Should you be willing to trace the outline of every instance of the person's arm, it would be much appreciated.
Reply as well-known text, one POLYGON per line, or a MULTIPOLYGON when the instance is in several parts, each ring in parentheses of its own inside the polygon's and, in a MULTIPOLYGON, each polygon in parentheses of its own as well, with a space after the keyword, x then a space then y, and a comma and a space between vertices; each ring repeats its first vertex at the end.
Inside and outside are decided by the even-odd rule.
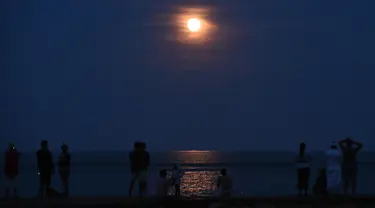
POLYGON ((146 159, 145 157, 147 166, 151 165, 150 164, 150 156, 148 152, 146 152, 146 159))
POLYGON ((67 155, 67 164, 68 168, 70 168, 71 160, 71 156, 69 152, 67 155))
POLYGON ((133 161, 133 152, 130 152, 129 155, 129 160, 131 164, 133 161))
POLYGON ((343 139, 345 140, 341 140, 339 143, 339 146, 342 151, 345 151, 346 149, 346 145, 347 139, 343 139))
POLYGON ((168 178, 167 181, 168 186, 170 186, 174 185, 174 178, 168 178))
POLYGON ((49 160, 50 164, 50 166, 53 174, 55 172, 55 168, 53 160, 53 156, 51 152, 50 154, 50 162, 49 160))
POLYGON ((40 172, 42 168, 42 164, 41 160, 42 160, 40 152, 38 150, 37 155, 37 161, 38 171, 40 172))
POLYGON ((6 172, 7 166, 8 165, 7 160, 8 160, 7 157, 8 157, 6 151, 4 154, 4 172, 6 172))
POLYGON ((217 181, 217 188, 219 189, 221 185, 221 177, 219 177, 217 181))
POLYGON ((359 142, 355 141, 351 141, 354 142, 352 143, 356 145, 355 151, 357 152, 361 150, 363 148, 363 144, 359 142))
POLYGON ((313 160, 311 156, 312 155, 308 155, 307 157, 310 163, 312 160, 313 160))

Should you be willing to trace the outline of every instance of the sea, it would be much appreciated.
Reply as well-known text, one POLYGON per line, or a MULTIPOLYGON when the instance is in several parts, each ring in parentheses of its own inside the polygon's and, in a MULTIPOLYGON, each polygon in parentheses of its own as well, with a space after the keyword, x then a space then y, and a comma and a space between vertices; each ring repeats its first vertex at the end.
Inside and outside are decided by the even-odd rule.
MULTIPOLYGON (((182 195, 188 197, 211 196, 217 194, 216 183, 220 169, 226 168, 234 183, 234 194, 241 196, 273 196, 292 195, 296 194, 296 169, 294 161, 298 153, 292 152, 264 151, 254 152, 242 151, 234 152, 204 151, 193 150, 187 151, 150 152, 151 164, 148 173, 148 195, 154 195, 159 170, 164 169, 171 170, 174 163, 179 163, 184 173, 182 178, 181 191, 182 195)), ((130 171, 127 151, 88 151, 84 152, 72 152, 72 161, 70 185, 70 193, 74 196, 127 196, 130 179, 130 171)), ((36 166, 36 154, 32 152, 21 152, 20 165, 20 174, 17 181, 19 195, 23 197, 33 197, 37 195, 38 185, 38 172, 36 166)), ((358 155, 359 166, 358 179, 358 194, 375 194, 375 152, 363 152, 358 155)), ((312 159, 312 173, 310 179, 311 188, 317 176, 318 170, 324 166, 324 154, 320 152, 311 152, 312 159)), ((59 191, 63 189, 57 174, 53 176, 52 187, 59 191)), ((4 175, 2 175, 0 184, 6 184, 4 175)), ((57 160, 58 153, 53 153, 57 160)), ((173 194, 173 188, 169 192, 173 194)), ((138 193, 136 188, 134 193, 138 193)))

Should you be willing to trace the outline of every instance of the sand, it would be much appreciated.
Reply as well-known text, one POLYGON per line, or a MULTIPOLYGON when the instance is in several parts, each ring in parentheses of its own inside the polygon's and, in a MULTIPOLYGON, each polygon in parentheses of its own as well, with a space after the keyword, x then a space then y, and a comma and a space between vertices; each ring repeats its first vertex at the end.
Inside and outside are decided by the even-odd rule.
POLYGON ((33 198, 5 199, 0 200, 0 208, 11 207, 58 207, 62 208, 75 205, 85 206, 99 205, 117 207, 155 207, 192 208, 224 207, 220 205, 227 204, 231 205, 225 207, 250 208, 308 208, 312 207, 333 208, 337 207, 344 208, 371 207, 375 208, 375 196, 338 197, 297 197, 293 196, 289 197, 248 197, 224 199, 212 198, 181 199, 169 198, 162 201, 160 199, 152 198, 145 198, 109 197, 81 197, 59 198, 51 198, 47 199, 33 198))

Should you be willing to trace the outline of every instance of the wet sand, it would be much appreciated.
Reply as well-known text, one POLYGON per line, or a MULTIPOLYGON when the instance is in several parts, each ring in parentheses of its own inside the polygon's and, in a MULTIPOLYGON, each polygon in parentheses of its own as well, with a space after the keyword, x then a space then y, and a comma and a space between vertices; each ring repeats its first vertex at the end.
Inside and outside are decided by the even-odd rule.
POLYGON ((190 199, 184 198, 182 199, 170 198, 163 200, 152 198, 145 198, 111 197, 81 197, 59 198, 50 198, 46 199, 34 198, 4 199, 0 199, 0 207, 4 208, 7 207, 58 207, 62 208, 75 205, 82 206, 88 206, 99 205, 117 207, 159 207, 163 206, 165 208, 169 207, 190 208, 207 208, 211 205, 218 204, 229 204, 233 207, 266 208, 266 207, 279 208, 283 207, 287 208, 302 207, 326 207, 332 208, 336 207, 345 208, 375 207, 375 195, 369 196, 357 196, 353 197, 349 196, 345 197, 341 196, 332 197, 298 197, 294 196, 284 197, 248 197, 224 199, 212 198, 200 198, 190 199))

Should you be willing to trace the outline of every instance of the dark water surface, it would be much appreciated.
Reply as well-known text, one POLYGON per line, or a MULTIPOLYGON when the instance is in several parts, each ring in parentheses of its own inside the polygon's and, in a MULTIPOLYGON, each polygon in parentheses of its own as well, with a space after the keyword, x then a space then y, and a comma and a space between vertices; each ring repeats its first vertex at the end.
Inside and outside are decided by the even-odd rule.
MULTIPOLYGON (((153 194, 155 189, 155 184, 158 174, 158 170, 165 168, 170 169, 174 162, 180 162, 186 173, 182 179, 182 194, 186 196, 205 196, 215 194, 215 185, 220 169, 226 167, 233 178, 236 194, 251 195, 287 195, 294 194, 296 181, 295 167, 293 162, 295 153, 287 152, 236 152, 196 151, 173 151, 175 152, 155 153, 151 153, 151 158, 152 164, 149 171, 149 195, 153 194)), ((72 158, 71 195, 126 195, 130 177, 127 151, 119 152, 88 152, 72 153, 72 158)), ((24 196, 34 196, 37 191, 38 180, 34 153, 23 153, 21 163, 21 174, 19 178, 18 184, 20 188, 20 194, 24 196)), ((364 153, 359 155, 360 165, 358 180, 358 193, 363 194, 375 194, 375 188, 367 185, 374 180, 375 166, 371 159, 375 158, 373 153, 364 153)), ((312 153, 314 160, 311 181, 313 183, 318 169, 323 166, 323 158, 321 152, 312 153)), ((53 186, 58 189, 61 189, 61 184, 56 174, 53 179, 53 186)))

